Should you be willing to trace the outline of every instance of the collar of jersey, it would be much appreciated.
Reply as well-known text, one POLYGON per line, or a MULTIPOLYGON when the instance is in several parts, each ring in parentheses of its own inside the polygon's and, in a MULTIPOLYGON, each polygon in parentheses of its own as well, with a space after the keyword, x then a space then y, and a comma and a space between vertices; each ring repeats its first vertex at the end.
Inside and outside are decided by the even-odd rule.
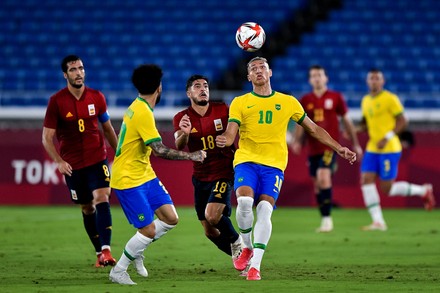
POLYGON ((272 96, 276 93, 275 92, 273 89, 272 92, 270 95, 266 96, 260 95, 252 91, 251 94, 258 97, 263 98, 267 98, 272 96))
POLYGON ((136 98, 136 99, 147 104, 151 111, 154 111, 153 107, 152 109, 151 107, 147 101, 139 97, 136 98))

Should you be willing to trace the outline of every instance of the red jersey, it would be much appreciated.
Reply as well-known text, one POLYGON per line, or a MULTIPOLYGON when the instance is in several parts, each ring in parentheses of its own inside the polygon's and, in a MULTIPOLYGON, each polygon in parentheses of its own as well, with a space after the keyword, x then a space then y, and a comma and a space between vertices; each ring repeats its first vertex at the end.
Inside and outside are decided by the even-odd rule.
POLYGON ((218 148, 215 143, 216 136, 222 134, 226 129, 228 121, 228 107, 225 103, 219 102, 210 102, 209 107, 206 113, 202 118, 192 107, 190 107, 178 113, 174 116, 173 123, 175 131, 180 130, 179 123, 183 115, 187 114, 191 122, 192 128, 187 146, 190 152, 201 150, 206 151, 207 156, 203 163, 197 162, 193 162, 194 171, 193 176, 198 180, 207 182, 219 179, 228 179, 233 180, 233 161, 235 149, 234 145, 223 148, 218 148))
POLYGON ((109 119, 104 95, 99 91, 86 87, 79 101, 72 95, 66 87, 50 97, 44 121, 44 127, 56 130, 56 135, 60 145, 60 155, 62 159, 70 164, 73 169, 80 169, 97 163, 107 158, 107 153, 104 138, 98 126, 98 119, 103 123, 109 119))
MULTIPOLYGON (((305 95, 299 100, 305 110, 308 117, 318 125, 326 130, 335 140, 339 140, 340 133, 338 116, 343 116, 347 113, 348 109, 345 101, 340 93, 333 91, 327 90, 322 97, 318 97, 312 92, 305 95)), ((307 134, 308 142, 309 155, 318 155, 323 154, 325 150, 333 150, 329 147, 328 147, 306 133, 307 134)))

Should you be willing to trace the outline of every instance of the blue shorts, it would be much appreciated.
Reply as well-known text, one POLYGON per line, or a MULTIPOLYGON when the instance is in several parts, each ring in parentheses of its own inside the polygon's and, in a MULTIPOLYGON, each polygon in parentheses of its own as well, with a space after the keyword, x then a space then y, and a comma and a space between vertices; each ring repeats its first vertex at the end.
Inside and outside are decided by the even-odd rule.
POLYGON ((171 197, 163 185, 158 178, 155 178, 137 187, 122 190, 114 189, 123 210, 130 224, 131 224, 136 228, 142 228, 152 223, 154 219, 154 214, 157 209, 166 204, 173 204, 171 197))
POLYGON ((397 177, 398 169, 398 164, 402 153, 386 153, 382 154, 369 152, 368 151, 364 154, 361 166, 361 172, 364 173, 369 172, 377 174, 381 180, 392 180, 397 177))
POLYGON ((254 192, 254 202, 258 202, 258 200, 261 194, 265 194, 271 196, 276 201, 279 195, 284 178, 284 173, 280 169, 276 168, 253 163, 242 163, 235 166, 234 171, 235 171, 234 188, 236 190, 242 186, 248 186, 252 188, 254 192))

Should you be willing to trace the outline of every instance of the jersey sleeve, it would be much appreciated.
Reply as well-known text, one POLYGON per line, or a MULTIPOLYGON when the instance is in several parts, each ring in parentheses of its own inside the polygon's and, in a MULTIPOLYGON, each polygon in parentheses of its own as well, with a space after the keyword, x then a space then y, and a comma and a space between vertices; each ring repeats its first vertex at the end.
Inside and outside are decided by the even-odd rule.
POLYGON ((178 131, 179 130, 180 130, 179 124, 184 114, 184 112, 180 112, 176 114, 173 119, 173 124, 174 132, 178 131))
POLYGON ((138 129, 139 134, 143 141, 144 141, 145 145, 149 145, 151 143, 155 141, 160 141, 162 140, 160 135, 156 127, 153 113, 151 112, 145 112, 147 113, 143 113, 137 117, 136 122, 138 129))
POLYGON ((304 109, 300 102, 295 98, 292 95, 292 101, 293 113, 291 117, 291 119, 299 124, 301 124, 304 119, 306 116, 305 110, 304 109))
POLYGON ((97 94, 99 106, 98 111, 98 120, 102 123, 104 123, 110 119, 110 116, 108 112, 105 97, 102 93, 98 91, 98 94, 97 94))
POLYGON ((234 99, 233 99, 229 108, 229 116, 228 121, 231 122, 235 122, 239 125, 241 124, 242 118, 242 112, 240 99, 236 98, 234 99))
POLYGON ((398 97, 399 96, 394 95, 390 95, 390 108, 393 115, 394 116, 396 116, 403 113, 404 112, 404 108, 398 97))
POLYGON ((48 128, 55 129, 57 128, 58 114, 58 107, 54 97, 51 97, 49 100, 44 120, 44 127, 48 128))
POLYGON ((339 116, 344 116, 348 111, 348 107, 344 98, 342 95, 343 94, 338 94, 338 98, 336 111, 339 116))

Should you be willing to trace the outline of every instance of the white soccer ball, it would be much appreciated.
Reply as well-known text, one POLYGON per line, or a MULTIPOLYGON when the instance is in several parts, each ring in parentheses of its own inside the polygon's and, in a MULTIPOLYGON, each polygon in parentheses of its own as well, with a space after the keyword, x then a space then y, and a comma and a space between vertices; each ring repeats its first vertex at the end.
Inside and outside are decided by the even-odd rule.
POLYGON ((236 35, 236 41, 238 46, 245 51, 249 52, 253 52, 259 50, 263 45, 266 39, 265 31, 260 25, 254 22, 246 22, 241 25, 237 30, 236 35))

